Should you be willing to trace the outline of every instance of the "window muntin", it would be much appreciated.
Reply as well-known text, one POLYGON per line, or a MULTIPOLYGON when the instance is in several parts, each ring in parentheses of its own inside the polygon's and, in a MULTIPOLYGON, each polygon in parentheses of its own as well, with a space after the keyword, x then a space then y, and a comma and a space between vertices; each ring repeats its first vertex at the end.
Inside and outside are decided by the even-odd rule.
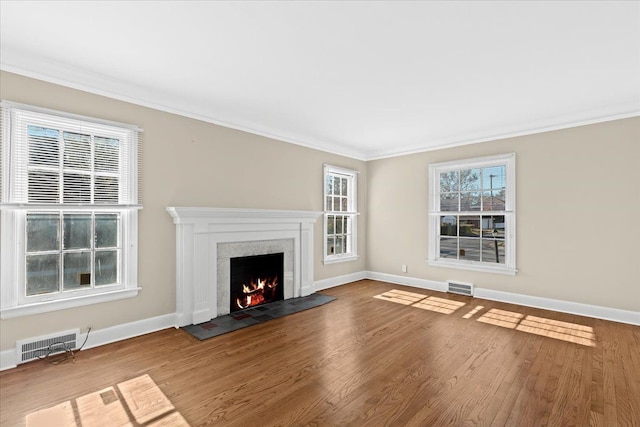
POLYGON ((325 166, 324 171, 324 262, 331 262, 351 260, 357 258, 356 243, 356 219, 357 215, 356 198, 356 180, 357 172, 352 170, 329 166, 325 166))
POLYGON ((507 155, 442 163, 430 165, 430 218, 429 261, 434 265, 489 271, 503 272, 511 274, 515 274, 515 155, 507 155))
POLYGON ((15 316, 22 312, 45 312, 42 302, 57 310, 50 302, 64 302, 64 308, 99 301, 91 296, 109 295, 114 299, 137 294, 137 224, 138 194, 138 128, 3 102, 2 181, 2 317, 15 316), (13 246, 18 249, 9 254, 6 248, 13 246))

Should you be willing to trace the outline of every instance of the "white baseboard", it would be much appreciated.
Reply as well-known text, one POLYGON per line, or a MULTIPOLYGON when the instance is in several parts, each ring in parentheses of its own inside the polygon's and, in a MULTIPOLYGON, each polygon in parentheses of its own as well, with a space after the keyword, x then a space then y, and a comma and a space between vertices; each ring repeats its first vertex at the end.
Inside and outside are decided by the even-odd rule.
POLYGON ((319 280, 314 282, 315 290, 318 291, 342 285, 360 280, 367 278, 366 275, 366 271, 361 272, 353 273, 345 275, 333 277, 328 279, 319 280))
MULTIPOLYGON (((640 312, 631 311, 579 303, 498 291, 475 287, 475 297, 478 298, 567 313, 636 325, 640 325, 640 312)), ((96 347, 172 327, 176 327, 178 320, 175 313, 163 315, 98 330, 91 331, 85 345, 85 349, 96 347)), ((362 271, 314 282, 316 290, 322 290, 364 279, 370 279, 428 290, 446 292, 447 284, 443 282, 411 277, 368 271, 362 271)), ((16 348, 0 351, 0 371, 17 367, 16 348)), ((86 333, 80 335, 78 342, 81 344, 86 339, 86 333)))
MULTIPOLYGON (((640 312, 619 309, 540 297, 531 296, 475 287, 474 297, 484 299, 549 310, 635 325, 640 325, 640 312)), ((442 282, 405 276, 382 273, 370 271, 365 271, 363 277, 357 273, 358 281, 364 278, 409 286, 422 289, 446 292, 447 288, 446 282, 442 282)), ((322 290, 337 285, 331 285, 333 278, 321 282, 325 285, 322 290)), ((340 285, 348 282, 340 281, 340 285)), ((350 275, 340 277, 346 277, 350 275)))
POLYGON ((367 271, 366 274, 366 278, 369 279, 382 281, 390 283, 405 285, 422 289, 446 292, 447 288, 447 284, 443 282, 397 275, 367 271))
MULTIPOLYGON (((107 328, 91 331, 84 347, 84 349, 92 348, 138 336, 164 329, 176 326, 176 317, 174 313, 169 314, 127 323, 107 328)), ((15 368, 17 365, 17 353, 15 348, 0 352, 0 371, 6 369, 15 368)), ((78 338, 78 346, 82 345, 86 338, 86 333, 82 333, 78 338)))
POLYGON ((640 325, 640 312, 631 311, 567 301, 538 297, 480 288, 476 287, 474 296, 478 298, 515 304, 525 306, 573 314, 635 325, 640 325))

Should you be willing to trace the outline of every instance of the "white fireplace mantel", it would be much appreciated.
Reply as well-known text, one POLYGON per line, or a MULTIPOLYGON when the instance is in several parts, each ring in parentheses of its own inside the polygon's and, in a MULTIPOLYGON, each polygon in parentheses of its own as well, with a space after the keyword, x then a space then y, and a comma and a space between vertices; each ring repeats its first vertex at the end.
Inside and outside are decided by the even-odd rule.
POLYGON ((313 276, 313 226, 322 212, 310 211, 188 207, 168 207, 167 210, 176 225, 176 302, 177 324, 183 326, 205 322, 218 316, 217 292, 218 268, 218 244, 234 242, 252 242, 282 240, 293 240, 293 287, 290 297, 306 296, 315 292, 313 276))

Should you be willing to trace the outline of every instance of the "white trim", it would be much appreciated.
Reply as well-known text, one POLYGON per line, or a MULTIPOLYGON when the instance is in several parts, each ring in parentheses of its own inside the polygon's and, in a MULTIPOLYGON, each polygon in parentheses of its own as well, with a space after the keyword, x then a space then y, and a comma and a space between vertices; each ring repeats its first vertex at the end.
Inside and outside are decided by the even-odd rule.
POLYGON ((320 280, 314 282, 316 291, 327 289, 361 280, 366 279, 366 274, 365 270, 360 272, 352 273, 320 280))
MULTIPOLYGON (((526 295, 493 290, 474 286, 474 298, 490 300, 537 308, 571 314, 640 326, 640 312, 574 302, 526 295)), ((447 292, 447 282, 443 282, 371 271, 367 271, 316 282, 318 290, 346 284, 345 279, 352 277, 356 280, 369 279, 434 291, 447 292)))
POLYGON ((481 131, 473 132, 461 137, 453 137, 441 140, 430 146, 398 151, 389 150, 371 153, 365 150, 349 150, 344 144, 330 144, 325 141, 319 141, 294 135, 286 135, 226 121, 210 116, 165 105, 146 99, 148 96, 137 86, 119 82, 109 78, 51 63, 46 73, 37 70, 42 70, 42 63, 14 50, 4 49, 3 62, 0 62, 0 69, 8 72, 129 103, 257 135, 328 153, 334 154, 362 161, 370 161, 438 150, 503 139, 536 134, 640 116, 636 102, 622 103, 579 113, 584 119, 555 117, 557 121, 564 120, 560 123, 551 123, 543 121, 530 122, 515 124, 520 130, 511 130, 515 126, 498 130, 490 135, 481 131), (7 58, 13 59, 12 63, 6 63, 7 58))
POLYGON ((554 299, 506 292, 475 287, 475 297, 478 298, 508 303, 566 313, 636 325, 640 326, 640 312, 619 309, 554 299))
MULTIPOLYGON (((428 164, 428 203, 429 207, 428 218, 428 228, 429 232, 427 237, 429 265, 449 268, 512 275, 517 274, 516 244, 516 223, 517 219, 516 210, 516 154, 514 152, 496 155, 454 160, 428 164), (486 262, 439 258, 440 216, 445 213, 462 216, 466 215, 477 216, 498 214, 505 216, 505 264, 494 264, 486 262), (506 175, 505 198, 505 204, 504 209, 497 211, 474 211, 470 212, 456 211, 446 212, 440 210, 440 179, 439 174, 442 172, 487 167, 504 166, 506 175)), ((481 189, 477 191, 483 192, 485 190, 481 189)))
MULTIPOLYGON (((168 328, 175 327, 176 323, 176 318, 175 313, 168 314, 117 325, 110 327, 91 331, 88 339, 83 349, 88 349, 139 336, 168 328)), ((16 348, 0 351, 0 371, 17 367, 16 348)), ((79 335, 77 343, 78 347, 80 347, 88 334, 84 333, 79 335)))
MULTIPOLYGON (((475 298, 484 299, 550 310, 640 326, 640 312, 591 305, 579 303, 498 291, 475 287, 475 298)), ((178 319, 177 312, 114 326, 108 328, 92 331, 84 348, 88 349, 172 327, 177 327, 178 319)), ((369 271, 363 271, 321 280, 315 282, 315 290, 323 290, 360 280, 367 279, 375 280, 429 290, 446 292, 447 286, 446 282, 442 282, 430 280, 369 271)), ((16 367, 16 348, 11 348, 0 351, 0 371, 16 367)), ((81 346, 86 334, 81 334, 78 341, 81 346)))
POLYGON ((137 287, 132 289, 120 289, 115 291, 74 297, 70 297, 53 301, 39 302, 34 303, 2 308, 0 311, 0 318, 5 319, 38 314, 94 304, 118 300, 128 298, 136 297, 141 288, 137 287))
POLYGON ((447 288, 446 282, 442 282, 425 279, 382 273, 370 271, 366 271, 366 278, 368 279, 409 286, 417 288, 442 292, 446 292, 447 288))

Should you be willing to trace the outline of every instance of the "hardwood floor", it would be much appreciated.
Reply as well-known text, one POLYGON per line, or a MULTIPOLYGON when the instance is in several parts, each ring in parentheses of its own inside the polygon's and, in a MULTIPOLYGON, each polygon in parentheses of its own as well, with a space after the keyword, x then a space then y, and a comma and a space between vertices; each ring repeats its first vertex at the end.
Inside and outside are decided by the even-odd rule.
POLYGON ((40 360, 0 373, 0 426, 25 426, 26 415, 70 400, 78 421, 78 398, 147 374, 190 426, 217 425, 244 426, 301 425, 494 426, 640 426, 640 327, 629 325, 365 280, 323 291, 337 298, 336 302, 201 342, 181 330, 171 329, 77 353, 76 361, 52 365, 40 360))

